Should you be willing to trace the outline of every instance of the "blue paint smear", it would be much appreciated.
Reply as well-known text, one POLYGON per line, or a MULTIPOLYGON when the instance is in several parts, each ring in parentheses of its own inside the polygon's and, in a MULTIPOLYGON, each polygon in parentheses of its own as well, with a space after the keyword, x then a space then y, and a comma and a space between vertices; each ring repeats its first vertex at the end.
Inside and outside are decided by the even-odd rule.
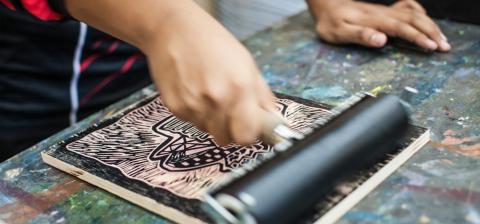
POLYGON ((0 205, 5 205, 13 203, 16 201, 15 198, 13 198, 3 194, 3 193, 0 192, 0 205))
POLYGON ((312 99, 336 98, 339 98, 344 97, 348 95, 348 92, 343 88, 339 86, 332 86, 330 87, 326 86, 322 86, 324 87, 319 87, 313 88, 303 91, 302 96, 303 98, 312 99))
POLYGON ((355 222, 384 222, 388 220, 382 216, 371 213, 359 211, 358 212, 352 211, 350 211, 343 217, 347 220, 355 222))

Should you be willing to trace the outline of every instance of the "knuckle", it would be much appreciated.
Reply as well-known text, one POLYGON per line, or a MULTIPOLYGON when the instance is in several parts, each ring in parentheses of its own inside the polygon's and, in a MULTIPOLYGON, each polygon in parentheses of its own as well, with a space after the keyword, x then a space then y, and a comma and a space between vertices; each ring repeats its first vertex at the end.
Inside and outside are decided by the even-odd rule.
POLYGON ((236 93, 240 93, 240 94, 244 93, 247 89, 247 86, 253 83, 249 83, 246 79, 234 79, 236 80, 232 80, 229 86, 229 91, 236 93))
POLYGON ((367 29, 362 29, 358 31, 357 30, 357 35, 361 40, 365 41, 369 41, 370 35, 370 31, 367 29))
POLYGON ((204 92, 203 97, 214 106, 219 106, 223 105, 225 101, 228 96, 228 94, 224 87, 220 85, 211 85, 205 89, 204 92))
POLYGON ((420 22, 424 20, 425 20, 425 15, 417 11, 411 11, 409 18, 409 23, 415 23, 420 22))
POLYGON ((415 8, 416 6, 415 1, 411 0, 404 0, 405 5, 411 8, 415 8))
POLYGON ((414 24, 418 23, 420 19, 416 14, 415 12, 412 12, 408 14, 406 20, 406 22, 410 24, 414 24))
POLYGON ((422 13, 417 11, 413 11, 412 10, 411 15, 413 18, 420 19, 425 18, 425 15, 422 13))
POLYGON ((391 33, 395 33, 397 27, 398 22, 396 19, 390 18, 386 18, 383 20, 379 21, 379 24, 373 28, 379 29, 390 34, 391 33))
POLYGON ((400 30, 405 28, 406 26, 406 24, 405 23, 398 20, 392 20, 390 23, 392 27, 393 28, 398 29, 400 30))

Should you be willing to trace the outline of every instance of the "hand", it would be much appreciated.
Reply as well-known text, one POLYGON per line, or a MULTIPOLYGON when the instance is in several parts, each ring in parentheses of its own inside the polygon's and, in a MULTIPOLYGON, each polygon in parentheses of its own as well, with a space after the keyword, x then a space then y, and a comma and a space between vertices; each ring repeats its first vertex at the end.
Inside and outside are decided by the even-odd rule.
POLYGON ((80 1, 72 0, 65 0, 66 6, 71 15, 77 19, 130 43, 141 49, 147 56, 151 75, 158 88, 167 107, 181 119, 191 122, 199 128, 207 131, 214 136, 218 144, 223 145, 233 142, 241 144, 253 143, 261 133, 264 110, 268 111, 274 109, 274 96, 261 76, 251 55, 233 36, 214 19, 205 12, 193 1, 149 0, 136 1, 122 0, 84 0, 80 1))
POLYGON ((358 2, 350 0, 308 0, 311 11, 316 21, 316 29, 321 38, 328 42, 341 44, 346 43, 354 43, 370 47, 381 47, 385 45, 387 41, 387 36, 402 38, 416 44, 421 47, 430 50, 447 51, 451 48, 445 36, 431 18, 429 18, 422 6, 413 0, 400 0, 390 6, 358 2))
POLYGON ((192 123, 201 129, 207 131, 214 136, 217 143, 221 145, 225 145, 233 141, 239 144, 252 144, 261 133, 261 120, 262 110, 272 110, 274 106, 274 97, 268 86, 262 78, 258 69, 250 53, 225 29, 216 21, 204 12, 195 11, 187 13, 188 17, 181 17, 182 13, 177 13, 178 17, 173 16, 163 25, 168 28, 168 32, 161 32, 156 37, 156 41, 144 48, 148 58, 153 79, 160 91, 162 99, 168 108, 179 118, 192 123))

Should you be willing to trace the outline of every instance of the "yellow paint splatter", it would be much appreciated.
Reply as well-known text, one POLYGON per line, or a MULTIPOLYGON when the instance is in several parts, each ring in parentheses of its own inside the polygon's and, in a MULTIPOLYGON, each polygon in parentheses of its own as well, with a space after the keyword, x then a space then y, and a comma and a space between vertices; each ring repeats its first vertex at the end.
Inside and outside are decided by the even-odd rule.
POLYGON ((372 94, 376 96, 380 93, 383 92, 385 92, 387 90, 391 90, 392 88, 392 86, 390 85, 384 85, 382 86, 378 86, 369 91, 372 94))

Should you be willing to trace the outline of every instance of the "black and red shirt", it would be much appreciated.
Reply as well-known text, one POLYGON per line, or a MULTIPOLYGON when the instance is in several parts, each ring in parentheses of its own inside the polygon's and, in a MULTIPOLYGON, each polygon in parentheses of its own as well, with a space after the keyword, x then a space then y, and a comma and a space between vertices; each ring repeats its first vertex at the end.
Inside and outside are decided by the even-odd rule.
POLYGON ((150 83, 149 73, 144 55, 136 48, 128 44, 77 21, 67 18, 60 1, 44 0, 0 0, 0 142, 3 140, 46 137, 58 131, 100 109, 123 98, 150 83))

